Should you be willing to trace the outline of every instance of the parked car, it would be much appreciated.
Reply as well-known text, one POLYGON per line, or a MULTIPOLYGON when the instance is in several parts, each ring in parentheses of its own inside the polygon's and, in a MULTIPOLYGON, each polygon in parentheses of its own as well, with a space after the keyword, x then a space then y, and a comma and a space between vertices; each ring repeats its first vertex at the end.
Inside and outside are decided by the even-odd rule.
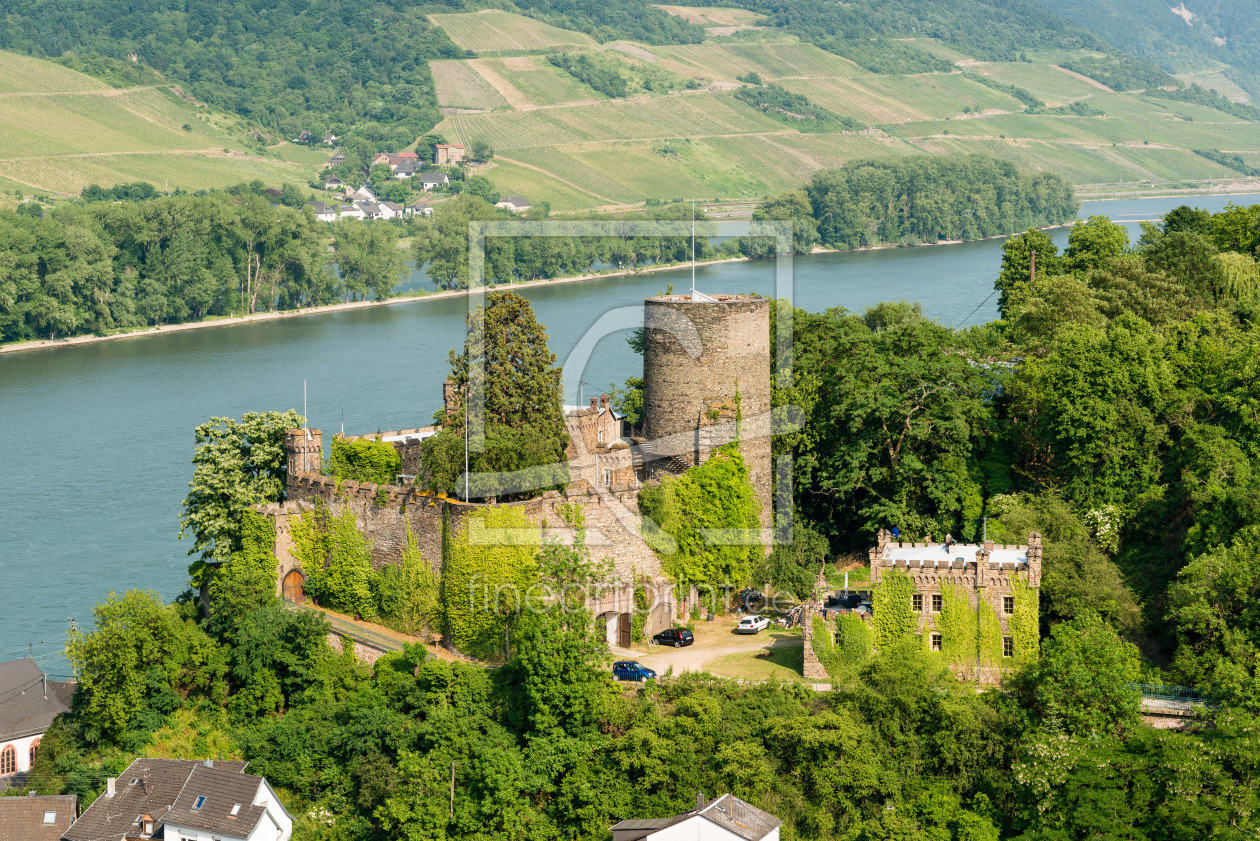
POLYGON ((618 680, 642 682, 653 679, 657 676, 655 671, 635 661, 616 661, 612 668, 614 678, 618 680))
POLYGON ((744 617, 739 620, 735 629, 736 633, 747 634, 755 634, 765 629, 770 625, 769 621, 766 617, 758 615, 750 615, 744 617))
POLYGON ((652 637, 654 642, 661 645, 669 645, 675 647, 680 647, 694 644, 694 637, 693 632, 685 628, 672 628, 656 634, 652 637))

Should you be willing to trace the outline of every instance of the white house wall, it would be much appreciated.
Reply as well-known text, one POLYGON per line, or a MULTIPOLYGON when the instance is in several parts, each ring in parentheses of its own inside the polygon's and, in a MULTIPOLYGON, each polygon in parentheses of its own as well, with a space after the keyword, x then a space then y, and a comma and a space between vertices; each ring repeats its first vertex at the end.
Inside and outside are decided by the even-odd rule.
MULTIPOLYGON (((684 821, 651 834, 646 841, 747 841, 740 836, 701 816, 695 816, 684 821)), ((777 827, 761 841, 779 841, 779 828, 777 827)))

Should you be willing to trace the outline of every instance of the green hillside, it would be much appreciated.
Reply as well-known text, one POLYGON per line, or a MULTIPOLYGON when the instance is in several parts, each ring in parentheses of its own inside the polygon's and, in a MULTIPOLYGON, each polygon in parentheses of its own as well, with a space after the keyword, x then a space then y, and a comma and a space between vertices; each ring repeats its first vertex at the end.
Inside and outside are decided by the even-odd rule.
MULTIPOLYGON (((903 39, 900 48, 942 62, 947 70, 903 74, 879 73, 779 29, 710 37, 700 44, 654 46, 624 42, 585 47, 551 36, 567 56, 583 56, 628 79, 650 72, 675 80, 672 87, 636 97, 610 98, 551 65, 540 55, 442 61, 435 70, 439 103, 446 115, 434 132, 458 143, 486 142, 495 149, 494 162, 479 169, 504 194, 521 194, 559 210, 604 208, 692 196, 729 200, 750 199, 803 183, 813 172, 870 156, 983 152, 1029 168, 1060 173, 1078 185, 1229 179, 1245 174, 1194 152, 1217 149, 1260 157, 1260 125, 1207 105, 1169 100, 1170 92, 1115 91, 1067 66, 1108 74, 1119 86, 1159 69, 1101 51, 1052 47, 1025 51, 1014 60, 990 61, 930 38, 903 39), (810 107, 857 124, 856 131, 814 131, 735 95, 753 89, 752 78, 806 100, 810 107)), ((503 34, 506 15, 464 14, 438 17, 460 43, 499 45, 504 37, 526 38, 538 23, 520 17, 520 34, 503 34)), ((666 7, 694 17, 692 8, 666 7)))
POLYGON ((285 181, 304 183, 325 155, 286 145, 275 151, 265 150, 255 139, 244 134, 239 117, 226 116, 180 95, 178 88, 167 85, 115 89, 91 77, 51 62, 0 52, 0 187, 8 191, 43 192, 76 195, 88 183, 109 184, 142 180, 173 189, 195 190, 219 187, 255 179, 278 186, 285 181))

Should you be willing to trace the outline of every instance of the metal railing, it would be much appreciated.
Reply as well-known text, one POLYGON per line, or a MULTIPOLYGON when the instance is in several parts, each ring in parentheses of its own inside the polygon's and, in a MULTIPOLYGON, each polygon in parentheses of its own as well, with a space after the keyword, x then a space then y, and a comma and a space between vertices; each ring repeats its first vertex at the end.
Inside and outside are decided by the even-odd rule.
POLYGON ((1130 684, 1129 686, 1138 690, 1144 698, 1162 700, 1197 702, 1204 702, 1208 699, 1201 691, 1187 687, 1164 685, 1130 684))
POLYGON ((298 604, 287 600, 282 600, 282 605, 288 609, 296 611, 309 611, 319 614, 328 621, 333 632, 369 646, 388 652, 399 652, 403 650, 403 642, 358 625, 321 610, 305 605, 298 604))

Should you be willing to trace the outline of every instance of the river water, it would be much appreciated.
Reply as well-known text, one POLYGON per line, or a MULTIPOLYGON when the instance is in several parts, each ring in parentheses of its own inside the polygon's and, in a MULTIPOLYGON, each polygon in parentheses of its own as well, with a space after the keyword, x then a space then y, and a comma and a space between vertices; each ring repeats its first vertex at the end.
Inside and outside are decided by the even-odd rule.
MULTIPOLYGON (((177 541, 179 511, 192 471, 193 428, 213 416, 238 417, 246 411, 302 409, 305 380, 310 422, 330 435, 342 426, 352 434, 425 425, 440 406, 449 350, 462 346, 466 300, 454 298, 0 355, 0 661, 32 653, 54 676, 69 671, 61 652, 69 618, 90 627, 93 605, 112 591, 151 587, 168 600, 185 588, 190 540, 177 541)), ((992 284, 1000 266, 1002 239, 974 243, 796 257, 793 263, 793 300, 811 312, 839 306, 857 312, 882 300, 918 300, 928 315, 947 325, 981 324, 997 316, 992 284)), ((575 403, 639 372, 639 359, 626 347, 624 327, 638 322, 642 299, 673 286, 689 288, 689 269, 527 289, 528 296, 565 371, 566 402, 575 403), (586 353, 570 356, 585 335, 588 343, 602 335, 586 353)), ((698 267, 696 287, 708 293, 775 293, 773 261, 698 267)), ((1102 214, 1127 223, 1136 239, 1138 219, 1151 219, 1184 202, 1219 211, 1227 197, 1086 202, 1081 215, 1102 214)), ((1231 197, 1238 204, 1260 203, 1260 195, 1231 197)), ((1068 232, 1059 229, 1052 236, 1064 248, 1068 232)))

